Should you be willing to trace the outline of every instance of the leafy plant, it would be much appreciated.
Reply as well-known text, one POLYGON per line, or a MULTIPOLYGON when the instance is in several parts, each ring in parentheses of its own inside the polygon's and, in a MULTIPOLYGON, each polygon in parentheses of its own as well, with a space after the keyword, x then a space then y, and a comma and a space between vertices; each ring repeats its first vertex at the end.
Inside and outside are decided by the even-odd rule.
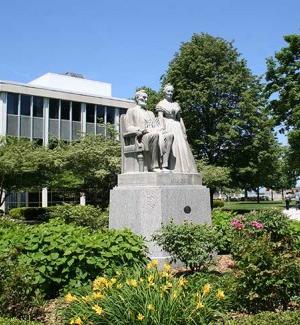
POLYGON ((48 212, 49 212, 48 208, 40 207, 20 207, 18 208, 14 208, 9 211, 9 216, 13 218, 14 219, 28 221, 28 220, 33 221, 31 220, 40 221, 46 221, 49 219, 48 212))
POLYGON ((61 205, 55 206, 50 208, 49 218, 58 218, 63 220, 67 223, 73 223, 82 226, 88 227, 93 230, 103 228, 108 228, 108 211, 106 210, 103 211, 100 209, 90 205, 83 206, 79 205, 63 204, 65 205, 61 205))
POLYGON ((230 222, 235 216, 235 214, 229 211, 225 211, 220 209, 214 209, 212 212, 212 222, 215 229, 217 233, 216 239, 216 243, 218 252, 222 254, 226 254, 230 253, 231 249, 231 244, 233 236, 232 229, 230 222))
POLYGON ((3 325, 41 325, 44 324, 39 322, 33 321, 22 320, 15 318, 6 318, 0 317, 0 324, 3 325))
POLYGON ((34 282, 46 296, 48 298, 57 296, 60 290, 62 290, 66 287, 76 287, 86 284, 100 274, 113 274, 119 267, 129 267, 135 264, 142 264, 146 262, 145 251, 145 246, 142 238, 138 237, 128 230, 119 231, 115 230, 109 230, 98 232, 92 232, 86 228, 64 223, 59 220, 53 219, 49 223, 27 228, 12 228, 5 231, 0 238, 0 256, 6 252, 18 252, 18 261, 23 265, 34 268, 36 270, 34 282))
MULTIPOLYGON (((249 226, 243 226, 245 225, 237 219, 232 222, 237 234, 234 239, 232 247, 233 247, 232 253, 236 261, 236 278, 237 282, 236 293, 236 300, 240 307, 252 312, 263 310, 274 310, 277 308, 286 308, 291 300, 291 297, 299 295, 300 289, 300 264, 296 254, 280 242, 273 242, 271 239, 271 234, 262 228, 249 230, 249 226)), ((260 223, 254 224, 253 228, 257 227, 260 223)))
POLYGON ((34 277, 35 277, 33 268, 20 264, 12 254, 8 255, 4 254, 0 256, 0 312, 2 316, 13 316, 27 318, 34 316, 38 311, 38 307, 43 302, 43 298, 37 286, 34 282, 34 277))
POLYGON ((81 293, 76 295, 70 293, 64 298, 69 305, 63 312, 67 321, 72 324, 80 324, 91 322, 96 325, 101 324, 136 324, 140 323, 149 324, 206 324, 214 322, 222 317, 222 311, 226 302, 226 296, 223 289, 211 283, 204 283, 200 286, 189 286, 189 280, 183 276, 179 277, 174 277, 174 273, 169 264, 165 264, 161 272, 157 268, 158 260, 153 260, 144 268, 137 267, 132 270, 126 270, 115 277, 100 277, 96 278, 91 289, 83 289, 81 293))
POLYGON ((229 320, 224 323, 227 325, 271 325, 269 324, 276 325, 285 325, 298 324, 300 317, 300 310, 295 310, 297 311, 266 312, 262 312, 254 315, 247 315, 233 320, 229 320))
POLYGON ((191 270, 202 269, 207 268, 212 259, 216 246, 216 233, 212 226, 208 225, 193 224, 186 221, 182 225, 176 225, 173 221, 163 226, 159 232, 153 236, 153 239, 166 251, 171 255, 172 261, 182 261, 186 266, 191 268, 191 270))

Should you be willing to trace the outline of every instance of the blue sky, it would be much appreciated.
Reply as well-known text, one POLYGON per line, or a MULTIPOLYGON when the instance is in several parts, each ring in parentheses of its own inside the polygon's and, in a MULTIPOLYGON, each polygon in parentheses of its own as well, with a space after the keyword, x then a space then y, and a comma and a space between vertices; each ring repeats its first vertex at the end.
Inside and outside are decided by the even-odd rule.
POLYGON ((169 62, 183 41, 188 41, 193 33, 204 32, 230 40, 234 40, 235 45, 246 60, 254 73, 261 74, 265 72, 265 58, 272 55, 284 45, 282 35, 290 33, 300 33, 300 0, 254 0, 250 1, 232 0, 212 0, 208 1, 196 0, 175 1, 165 0, 140 1, 132 0, 25 0, 1 0, 1 24, 0 79, 26 82, 46 72, 62 72, 71 71, 81 73, 88 78, 113 83, 113 96, 129 98, 137 86, 146 85, 158 90, 160 77, 167 68, 169 62))

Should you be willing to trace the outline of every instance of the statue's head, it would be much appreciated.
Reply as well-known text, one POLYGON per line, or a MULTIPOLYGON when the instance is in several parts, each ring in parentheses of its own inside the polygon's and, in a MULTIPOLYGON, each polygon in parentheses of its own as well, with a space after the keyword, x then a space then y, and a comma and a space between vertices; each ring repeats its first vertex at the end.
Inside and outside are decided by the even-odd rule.
POLYGON ((142 90, 138 90, 135 94, 135 100, 137 104, 138 105, 144 108, 147 106, 148 95, 147 94, 145 91, 146 90, 140 89, 142 90))
POLYGON ((174 91, 174 89, 173 85, 169 84, 166 84, 163 89, 164 95, 166 99, 171 100, 172 100, 174 91))

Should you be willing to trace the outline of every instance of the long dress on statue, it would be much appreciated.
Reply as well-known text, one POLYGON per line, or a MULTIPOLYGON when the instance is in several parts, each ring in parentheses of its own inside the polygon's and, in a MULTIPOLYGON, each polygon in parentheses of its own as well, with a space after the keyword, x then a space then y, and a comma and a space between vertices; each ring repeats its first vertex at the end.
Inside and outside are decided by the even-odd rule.
POLYGON ((172 148, 172 154, 170 158, 169 165, 169 169, 173 170, 176 172, 193 173, 197 173, 197 170, 194 158, 189 145, 186 138, 186 135, 183 123, 180 117, 180 112, 181 108, 177 102, 170 102, 164 99, 158 103, 156 107, 157 112, 162 112, 166 131, 174 135, 174 140, 172 148))

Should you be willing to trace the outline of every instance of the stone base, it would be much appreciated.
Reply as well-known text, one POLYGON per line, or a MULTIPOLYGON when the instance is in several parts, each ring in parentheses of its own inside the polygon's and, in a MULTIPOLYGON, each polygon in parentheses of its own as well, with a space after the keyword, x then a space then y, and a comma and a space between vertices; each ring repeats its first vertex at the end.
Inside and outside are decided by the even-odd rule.
POLYGON ((161 224, 168 223, 172 218, 174 222, 179 224, 186 220, 192 221, 194 223, 211 223, 211 214, 209 195, 209 189, 201 185, 201 178, 199 174, 190 174, 167 172, 159 173, 139 173, 121 174, 118 178, 118 186, 111 190, 110 195, 110 204, 109 227, 117 229, 128 228, 134 232, 145 237, 148 243, 150 258, 156 258, 160 260, 164 260, 169 258, 167 254, 160 249, 156 244, 151 241, 151 236, 161 228, 161 224))

